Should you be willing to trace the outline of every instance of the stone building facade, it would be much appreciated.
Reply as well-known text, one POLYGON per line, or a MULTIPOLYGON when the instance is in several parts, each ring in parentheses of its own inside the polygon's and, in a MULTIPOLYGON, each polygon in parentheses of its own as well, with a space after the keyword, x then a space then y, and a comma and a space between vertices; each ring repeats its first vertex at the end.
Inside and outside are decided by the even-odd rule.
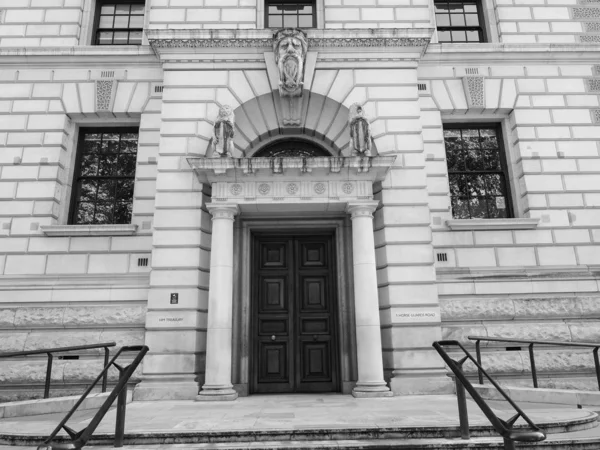
MULTIPOLYGON (((600 145, 600 7, 585 0, 479 0, 452 3, 428 0, 327 0, 305 1, 227 0, 0 0, 0 352, 113 341, 122 346, 145 343, 150 347, 135 393, 137 399, 228 399, 260 392, 340 392, 363 397, 450 392, 453 387, 430 343, 442 337, 466 342, 469 335, 590 342, 600 339, 600 145), (281 27, 298 40, 281 48, 281 27), (301 55, 287 65, 287 53, 301 55)), ((543 386, 593 387, 591 353, 545 349, 536 360, 543 386)), ((45 361, 26 359, 1 364, 2 398, 32 396, 32 386, 42 385, 45 361)), ((483 363, 506 384, 528 383, 528 352, 486 346, 483 363)), ((96 374, 101 360, 93 353, 81 353, 78 360, 56 360, 52 376, 64 391, 75 389, 96 374)))

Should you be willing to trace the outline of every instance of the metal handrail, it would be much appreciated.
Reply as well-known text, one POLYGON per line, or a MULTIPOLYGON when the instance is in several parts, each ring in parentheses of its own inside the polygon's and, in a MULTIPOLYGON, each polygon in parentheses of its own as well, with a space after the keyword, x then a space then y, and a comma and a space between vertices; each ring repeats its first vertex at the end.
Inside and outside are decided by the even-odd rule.
MULTIPOLYGON (((481 365, 481 354, 480 341, 512 343, 520 343, 528 345, 530 364, 534 388, 538 388, 538 382, 534 351, 534 345, 540 345, 589 348, 593 348, 593 354, 598 385, 600 390, 600 359, 598 353, 600 349, 600 343, 581 343, 557 341, 544 341, 520 339, 516 339, 497 337, 468 336, 469 340, 475 341, 477 362, 481 365)), ((481 371, 478 371, 479 384, 483 384, 483 377, 481 371)))
MULTIPOLYGON (((108 365, 109 355, 109 347, 117 346, 115 342, 109 342, 107 343, 94 344, 86 345, 65 347, 14 352, 4 353, 0 353, 0 358, 7 358, 43 354, 47 354, 47 362, 44 395, 45 399, 49 398, 53 360, 54 353, 59 353, 82 350, 86 350, 102 348, 104 349, 104 366, 108 365)), ((107 386, 107 376, 105 375, 102 385, 102 393, 106 392, 107 386)))
POLYGON ((503 438, 505 450, 515 450, 515 442, 537 442, 545 440, 546 436, 487 373, 466 349, 457 340, 434 341, 433 346, 454 374, 455 378, 461 431, 461 438, 466 439, 470 438, 465 390, 467 391, 498 433, 503 438), (510 405, 514 408, 517 414, 505 421, 499 418, 476 390, 463 372, 462 367, 467 360, 472 361, 510 405), (452 359, 442 346, 458 346, 466 356, 458 361, 452 359), (520 417, 529 425, 530 430, 516 430, 512 427, 520 417))
POLYGON ((44 442, 36 448, 40 450, 76 450, 84 447, 118 396, 114 447, 122 447, 124 439, 126 405, 127 397, 127 383, 134 372, 150 348, 146 346, 125 346, 120 348, 111 360, 72 408, 44 442), (65 425, 102 377, 106 375, 112 365, 119 371, 119 381, 85 429, 78 432, 65 425), (139 352, 129 366, 123 367, 115 362, 122 353, 135 351, 139 352), (65 430, 71 438, 71 442, 51 443, 61 429, 65 430))

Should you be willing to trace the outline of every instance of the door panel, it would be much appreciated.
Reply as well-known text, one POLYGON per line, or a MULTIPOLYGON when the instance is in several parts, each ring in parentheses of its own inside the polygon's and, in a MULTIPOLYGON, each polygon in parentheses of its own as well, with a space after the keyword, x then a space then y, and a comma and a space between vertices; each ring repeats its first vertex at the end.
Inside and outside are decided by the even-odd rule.
POLYGON ((339 388, 338 378, 337 347, 335 320, 335 300, 333 252, 333 239, 329 235, 314 235, 308 236, 255 236, 253 250, 255 257, 252 273, 253 354, 251 365, 252 392, 336 392, 339 388))

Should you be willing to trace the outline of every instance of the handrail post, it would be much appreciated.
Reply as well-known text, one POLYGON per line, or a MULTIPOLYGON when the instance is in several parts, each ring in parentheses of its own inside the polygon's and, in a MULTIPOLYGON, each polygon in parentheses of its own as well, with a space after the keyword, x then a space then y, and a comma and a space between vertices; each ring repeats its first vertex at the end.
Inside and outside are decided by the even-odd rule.
POLYGON ((535 361, 533 348, 534 344, 530 342, 529 347, 530 364, 531 368, 532 376, 534 388, 538 388, 537 372, 535 362, 535 361))
MULTIPOLYGON (((477 362, 481 367, 481 357, 480 340, 476 340, 476 358, 477 362)), ((478 368, 478 372, 479 384, 483 385, 484 383, 483 375, 481 369, 478 368)))
MULTIPOLYGON (((124 443, 125 424, 126 412, 127 395, 128 389, 127 383, 125 383, 118 396, 117 408, 116 412, 115 435, 114 447, 117 448, 123 447, 124 443)), ((119 379, 122 380, 128 368, 128 367, 123 369, 115 365, 119 371, 120 374, 119 379)))
POLYGON ((600 347, 595 347, 593 351, 595 365, 597 380, 598 380, 599 390, 600 388, 600 360, 598 354, 599 349, 600 347))
MULTIPOLYGON (((102 385, 102 393, 105 393, 107 388, 108 375, 108 371, 106 371, 103 378, 102 385)), ((104 366, 105 368, 108 364, 109 360, 109 349, 108 347, 104 347, 104 366)))
POLYGON ((503 437, 504 443, 504 450, 516 450, 515 443, 510 439, 506 437, 504 439, 503 437))
MULTIPOLYGON (((470 439, 470 435, 468 414, 468 410, 466 400, 466 393, 465 388, 457 376, 455 378, 456 391, 457 399, 459 416, 459 420, 461 439, 467 440, 470 439)), ((458 362, 457 365, 458 369, 462 372, 463 362, 458 362)))
POLYGON ((50 398, 49 397, 50 393, 50 389, 51 377, 53 361, 53 357, 52 353, 47 353, 47 368, 45 382, 44 395, 44 399, 50 398))

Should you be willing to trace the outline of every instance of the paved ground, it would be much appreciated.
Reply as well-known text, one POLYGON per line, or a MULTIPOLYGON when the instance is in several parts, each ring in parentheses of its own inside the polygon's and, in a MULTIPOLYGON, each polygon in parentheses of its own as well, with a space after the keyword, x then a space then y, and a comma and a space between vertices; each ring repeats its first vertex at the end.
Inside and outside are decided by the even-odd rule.
MULTIPOLYGON (((244 430, 251 431, 281 429, 357 428, 368 427, 458 426, 456 396, 413 396, 378 399, 356 399, 348 395, 325 395, 257 395, 239 399, 235 402, 212 402, 208 403, 187 401, 151 402, 135 402, 128 405, 126 432, 134 433, 218 430, 244 430)), ((0 434, 48 435, 65 414, 44 415, 0 420, 0 434)), ((580 418, 589 415, 587 411, 558 406, 528 404, 523 407, 534 422, 550 422, 580 418)), ((79 431, 89 422, 95 411, 85 411, 75 415, 67 425, 79 431)), ((469 401, 469 416, 471 425, 490 425, 474 403, 469 401)), ((115 413, 112 409, 96 431, 114 433, 115 413)), ((493 405, 503 419, 512 416, 505 404, 496 401, 493 405)), ((19 447, 6 447, 14 450, 19 447)))

